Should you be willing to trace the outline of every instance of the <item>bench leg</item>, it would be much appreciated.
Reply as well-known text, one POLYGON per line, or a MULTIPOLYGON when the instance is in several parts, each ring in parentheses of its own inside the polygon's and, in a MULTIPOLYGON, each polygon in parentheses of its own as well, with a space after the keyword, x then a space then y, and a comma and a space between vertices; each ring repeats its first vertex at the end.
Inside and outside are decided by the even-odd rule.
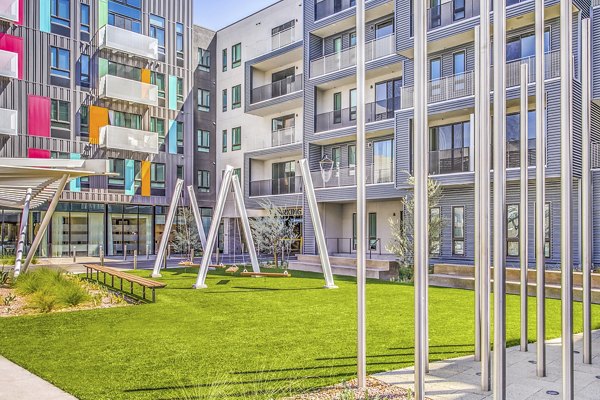
POLYGON ((133 293, 133 282, 130 282, 130 291, 132 295, 133 293))
POLYGON ((103 277, 104 284, 106 285, 106 272, 104 272, 103 277))
POLYGON ((145 299, 146 291, 146 287, 144 286, 142 286, 143 296, 144 301, 145 299))
POLYGON ((155 303, 156 301, 155 293, 155 289, 153 287, 152 290, 152 302, 155 303))
POLYGON ((97 269, 96 274, 96 279, 99 283, 99 272, 97 269))
POLYGON ((120 290, 123 291, 123 279, 121 276, 120 281, 120 290))
POLYGON ((111 275, 111 285, 114 289, 114 275, 111 275))

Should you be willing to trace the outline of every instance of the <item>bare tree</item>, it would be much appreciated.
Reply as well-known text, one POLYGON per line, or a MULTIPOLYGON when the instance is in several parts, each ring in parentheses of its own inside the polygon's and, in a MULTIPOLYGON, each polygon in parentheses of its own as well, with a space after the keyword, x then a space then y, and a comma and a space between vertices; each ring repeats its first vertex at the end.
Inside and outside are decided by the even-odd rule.
POLYGON ((172 235, 171 242, 175 252, 186 254, 191 258, 192 256, 192 251, 198 251, 203 250, 192 210, 188 207, 181 207, 178 212, 178 215, 176 227, 172 235))

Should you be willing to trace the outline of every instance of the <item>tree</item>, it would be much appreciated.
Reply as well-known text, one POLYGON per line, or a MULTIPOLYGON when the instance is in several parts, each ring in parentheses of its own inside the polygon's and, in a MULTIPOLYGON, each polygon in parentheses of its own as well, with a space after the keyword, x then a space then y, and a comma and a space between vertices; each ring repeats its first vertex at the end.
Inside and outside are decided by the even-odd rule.
MULTIPOLYGON (((404 208, 404 218, 401 220, 397 218, 390 218, 389 221, 392 239, 386 248, 389 252, 396 255, 404 266, 412 266, 414 259, 414 244, 413 240, 414 228, 414 195, 408 194, 403 198, 404 208)), ((429 215, 428 233, 430 248, 430 253, 439 253, 440 239, 442 230, 444 225, 444 221, 440 213, 435 214, 430 212, 429 215)), ((443 190, 440 184, 432 179, 428 179, 427 188, 430 209, 438 207, 443 195, 443 190)), ((414 187, 415 181, 413 176, 408 177, 408 183, 414 187)))
POLYGON ((191 261, 192 251, 198 251, 202 250, 202 247, 195 220, 192 210, 188 207, 181 207, 178 211, 177 224, 172 236, 171 242, 175 252, 186 254, 188 254, 191 261))
POLYGON ((250 220, 251 229, 256 248, 258 252, 273 255, 275 266, 279 266, 278 255, 282 253, 289 253, 293 242, 298 239, 298 235, 293 226, 289 221, 288 215, 285 207, 275 206, 271 201, 264 201, 258 204, 265 210, 266 215, 250 220))

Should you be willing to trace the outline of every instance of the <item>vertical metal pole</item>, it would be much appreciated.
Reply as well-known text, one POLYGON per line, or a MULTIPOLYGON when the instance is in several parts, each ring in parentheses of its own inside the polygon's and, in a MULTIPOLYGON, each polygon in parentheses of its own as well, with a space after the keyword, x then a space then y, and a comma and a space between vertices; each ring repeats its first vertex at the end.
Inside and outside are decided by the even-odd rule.
POLYGON ((505 201, 506 179, 506 32, 506 0, 494 0, 493 4, 494 10, 493 60, 494 66, 494 130, 494 189, 493 194, 494 214, 494 243, 493 247, 494 285, 494 312, 493 391, 494 400, 506 399, 506 345, 505 266, 505 244, 506 208, 505 201))
POLYGON ((521 324, 520 335, 520 350, 524 352, 528 351, 528 255, 528 223, 529 219, 528 204, 528 169, 529 165, 528 148, 528 79, 529 70, 527 63, 522 63, 521 68, 520 117, 520 196, 519 219, 520 273, 520 320, 521 324))
POLYGON ((123 249, 123 260, 126 261, 127 259, 127 246, 128 245, 124 244, 123 249))
POLYGON ((538 377, 546 377, 545 310, 545 200, 546 131, 545 76, 545 45, 544 41, 545 29, 545 9, 544 0, 535 0, 535 34, 536 48, 535 52, 536 99, 536 187, 535 232, 536 276, 536 372, 538 377))
POLYGON ((99 251, 100 265, 103 266, 104 266, 104 250, 102 245, 99 246, 99 251))
POLYGON ((481 94, 480 75, 481 71, 480 66, 481 59, 480 50, 480 42, 481 36, 480 27, 478 24, 474 29, 475 71, 475 115, 471 123, 471 143, 474 143, 474 153, 470 155, 471 159, 475 158, 474 171, 474 195, 475 215, 474 238, 474 285, 475 305, 474 310, 475 332, 475 344, 474 361, 481 361, 481 304, 480 300, 481 294, 481 275, 480 244, 481 246, 480 233, 481 229, 480 224, 481 202, 480 198, 481 186, 481 170, 480 166, 481 148, 481 137, 480 110, 481 94))
POLYGON ((193 288, 200 289, 207 288, 205 281, 211 257, 211 252, 217 242, 218 232, 222 217, 227 197, 231 186, 233 171, 233 167, 227 165, 222 178, 221 185, 217 199, 207 240, 206 248, 201 259, 200 267, 196 283, 193 288))
POLYGON ((19 234, 19 240, 16 253, 15 263, 14 278, 18 277, 20 273, 25 242, 28 222, 30 205, 30 202, 32 194, 32 189, 27 189, 22 213, 19 234))
POLYGON ((137 270, 138 253, 138 251, 136 250, 134 250, 133 257, 133 269, 136 270, 137 270))
POLYGON ((591 334, 592 330, 591 317, 591 280, 592 258, 592 230, 591 217, 593 212, 591 196, 592 192, 591 169, 591 133, 590 129, 591 79, 590 70, 591 66, 590 27, 590 18, 582 19, 582 140, 582 205, 580 213, 582 224, 581 236, 583 287, 583 363, 592 364, 592 339, 591 334))
POLYGON ((195 219, 196 225, 203 250, 206 251, 206 236, 202 220, 200 211, 198 205, 197 200, 193 186, 189 185, 187 189, 190 201, 191 208, 195 219))
POLYGON ((150 245, 146 245, 146 259, 148 260, 150 257, 150 245))
POLYGON ((152 277, 161 277, 160 270, 164 259, 165 261, 165 253, 167 249, 169 236, 175 217, 184 182, 182 179, 178 179, 176 183, 168 214, 165 223, 164 231, 162 235, 154 265, 152 277))
POLYGON ((76 263, 76 246, 72 246, 72 253, 73 259, 73 263, 76 263))
POLYGON ((304 192, 306 196, 312 222, 319 255, 326 283, 325 287, 330 289, 337 288, 334 282, 330 262, 329 255, 319 211, 314 190, 314 187, 308 164, 308 160, 302 158, 299 162, 301 172, 304 183, 304 192))
POLYGON ((573 374, 573 344, 572 265, 571 239, 572 235, 572 191, 573 187, 572 172, 572 67, 573 60, 572 43, 572 0, 560 0, 560 48, 562 53, 560 58, 561 72, 561 157, 561 242, 561 266, 562 272, 561 289, 562 329, 561 335, 562 341, 562 391, 563 399, 574 399, 573 374))
POLYGON ((356 11, 356 29, 357 35, 356 56, 357 64, 356 73, 357 87, 356 91, 357 99, 357 160, 356 164, 357 192, 357 315, 357 376, 359 389, 364 389, 366 385, 366 318, 365 314, 366 304, 365 297, 366 275, 366 253, 367 249, 366 242, 367 238, 366 225, 366 160, 365 115, 365 0, 358 0, 356 11))
POLYGON ((428 167, 428 124, 427 115, 428 109, 427 86, 427 23, 424 1, 414 0, 414 16, 414 135, 414 164, 413 168, 415 177, 414 194, 414 265, 415 287, 415 383, 415 399, 420 400, 424 399, 425 393, 425 375, 427 367, 427 332, 427 304, 426 300, 428 264, 428 200, 427 191, 428 167))
POLYGON ((70 178, 70 175, 64 174, 60 181, 56 192, 49 205, 45 215, 38 231, 29 250, 28 254, 23 266, 21 273, 26 272, 43 238, 52 218, 54 212, 59 202, 62 193, 64 189, 70 178))
POLYGON ((232 186, 233 184, 235 203, 240 217, 242 229, 246 239, 246 243, 251 261, 253 272, 260 272, 260 268, 254 241, 253 239, 245 204, 244 201, 244 195, 240 185, 238 176, 232 174, 232 186))

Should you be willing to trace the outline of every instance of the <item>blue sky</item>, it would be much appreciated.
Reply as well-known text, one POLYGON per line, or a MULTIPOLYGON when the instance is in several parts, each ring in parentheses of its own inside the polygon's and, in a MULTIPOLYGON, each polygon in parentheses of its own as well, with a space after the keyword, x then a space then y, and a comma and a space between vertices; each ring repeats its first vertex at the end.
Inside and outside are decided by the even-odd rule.
POLYGON ((278 0, 194 0, 194 22, 210 29, 217 30, 222 28, 248 15, 276 2, 278 0))

